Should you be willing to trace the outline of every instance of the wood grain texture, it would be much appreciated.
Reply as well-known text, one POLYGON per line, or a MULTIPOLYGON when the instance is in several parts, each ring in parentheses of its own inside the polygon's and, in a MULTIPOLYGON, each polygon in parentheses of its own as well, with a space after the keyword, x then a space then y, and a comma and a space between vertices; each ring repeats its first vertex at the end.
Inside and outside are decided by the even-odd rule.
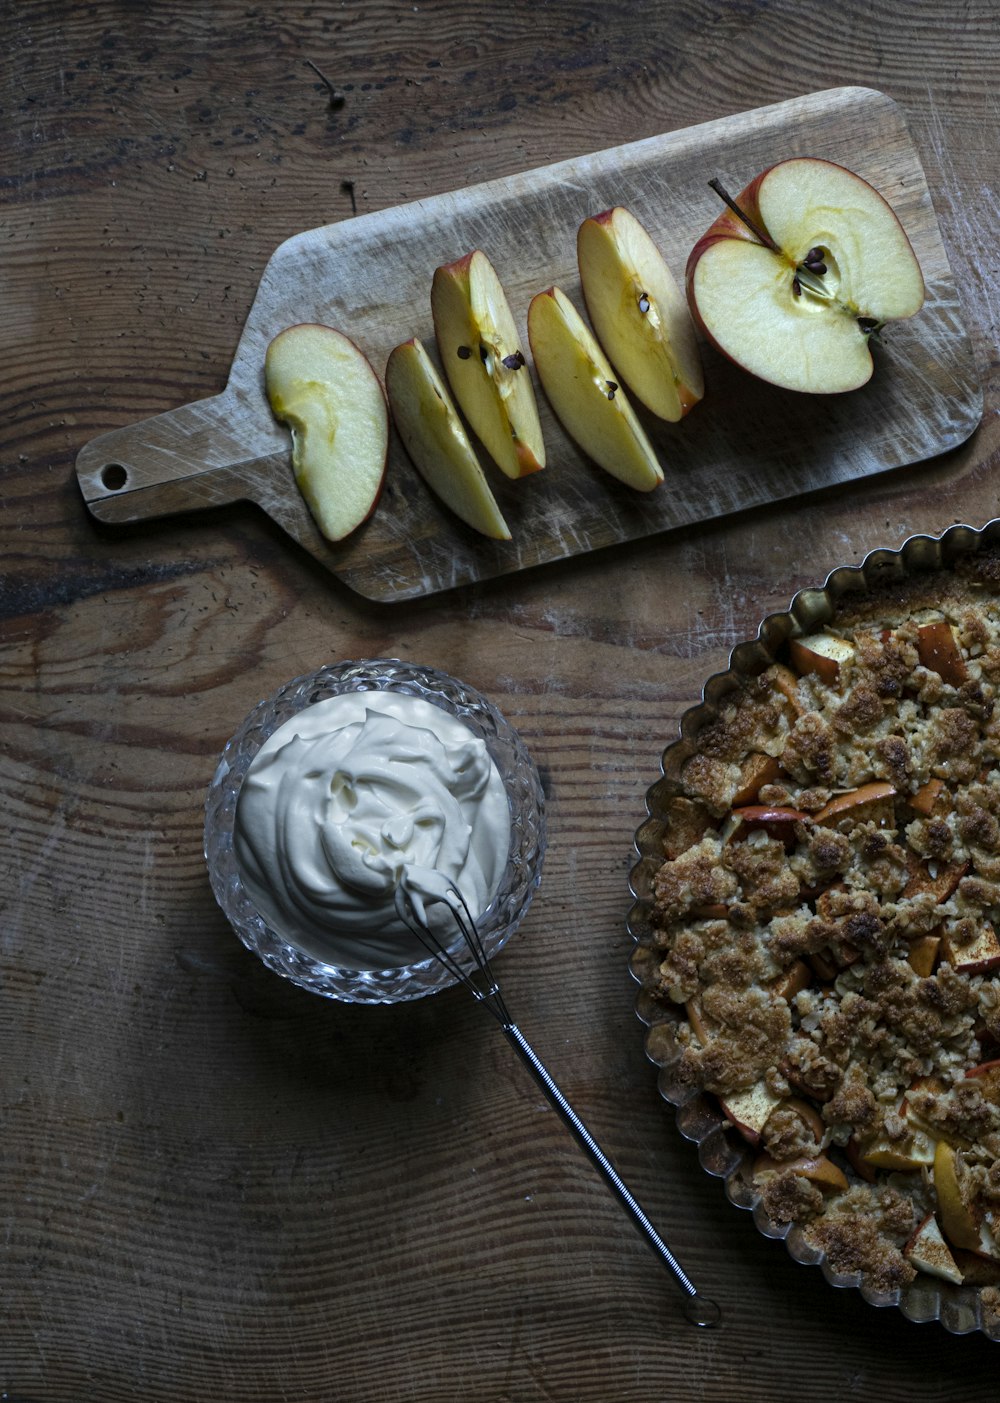
POLYGON ((982 390, 920 162, 897 104, 871 89, 849 88, 815 94, 318 229, 290 238, 268 260, 223 394, 94 439, 77 457, 77 475, 90 511, 105 522, 127 522, 242 500, 252 501, 351 587, 370 599, 394 602, 684 526, 909 464, 955 448, 979 426, 982 390), (396 434, 391 435, 386 490, 372 519, 344 542, 332 545, 321 536, 291 474, 287 432, 274 422, 262 389, 267 344, 283 327, 315 321, 341 329, 357 343, 381 376, 392 347, 417 334, 434 354, 429 292, 432 270, 475 248, 485 248, 501 275, 527 348, 524 316, 533 293, 554 283, 582 308, 575 235, 583 218, 617 204, 629 208, 646 225, 681 282, 687 254, 719 210, 704 173, 721 172, 735 191, 777 159, 803 154, 828 158, 857 171, 889 199, 906 229, 923 271, 928 298, 918 317, 887 329, 870 384, 849 395, 805 397, 760 384, 706 346, 707 398, 680 425, 668 425, 639 409, 667 478, 661 491, 639 494, 599 471, 569 435, 537 388, 547 455, 545 472, 513 485, 491 469, 513 542, 487 542, 441 507, 421 482, 396 434))
POLYGON ((916 533, 999 515, 1000 292, 995 275, 998 29, 986 0, 907 5, 638 0, 615 11, 587 0, 504 5, 502 25, 456 0, 301 7, 26 3, 4 18, 8 60, 0 79, 4 323, 1 338, 0 855, 4 877, 0 954, 0 1392, 12 1403, 272 1403, 276 1399, 355 1403, 647 1403, 651 1398, 760 1403, 786 1397, 980 1403, 996 1398, 996 1348, 872 1309, 793 1262, 729 1204, 676 1131, 643 1052, 624 930, 632 836, 663 745, 735 643, 836 565, 916 533), (95 435, 222 393, 266 261, 286 237, 340 220, 374 212, 832 87, 876 87, 900 105, 925 174, 986 396, 982 425, 966 444, 934 460, 742 514, 390 607, 362 600, 256 509, 220 506, 189 517, 108 528, 86 513, 73 466, 95 435), (332 658, 392 654, 437 665, 483 689, 521 729, 546 778, 551 837, 541 891, 499 966, 510 1008, 689 1271, 724 1307, 722 1331, 694 1336, 681 1321, 677 1294, 497 1036, 459 993, 391 1011, 316 1002, 260 969, 214 909, 201 855, 201 805, 222 745, 259 695, 332 658), (333 112, 310 57, 346 99, 333 112))

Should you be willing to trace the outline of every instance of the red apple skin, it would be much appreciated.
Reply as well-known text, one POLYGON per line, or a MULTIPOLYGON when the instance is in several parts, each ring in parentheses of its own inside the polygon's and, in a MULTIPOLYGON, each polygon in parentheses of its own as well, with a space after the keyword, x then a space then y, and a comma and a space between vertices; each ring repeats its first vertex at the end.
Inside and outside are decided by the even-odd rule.
MULTIPOLYGON (((735 238, 768 247, 773 245, 765 245, 729 207, 725 206, 708 230, 696 242, 688 258, 685 273, 685 283, 689 306, 696 325, 709 342, 728 360, 734 360, 718 343, 702 319, 693 294, 694 271, 702 256, 712 245, 721 240, 735 238)), ((757 193, 763 180, 773 167, 769 166, 752 180, 736 198, 736 202, 754 223, 760 223, 757 193)), ((795 266, 789 258, 789 266, 795 266)))
POLYGON ((920 663, 930 671, 936 672, 945 683, 958 687, 968 679, 967 667, 951 626, 946 620, 919 626, 918 632, 917 650, 920 663))
POLYGON ((815 823, 822 825, 832 822, 872 805, 893 800, 896 794, 895 788, 886 781, 871 781, 850 792, 838 795, 813 816, 815 823))
POLYGON ((808 818, 807 813, 791 808, 756 804, 734 808, 732 812, 733 818, 739 818, 741 822, 734 835, 734 840, 738 841, 747 837, 750 830, 763 828, 770 837, 784 843, 787 848, 794 847, 796 841, 795 826, 808 818))
POLYGON ((790 656, 794 666, 801 676, 814 672, 826 686, 835 687, 839 681, 840 665, 835 659, 822 655, 807 648, 798 640, 792 640, 789 645, 790 656))

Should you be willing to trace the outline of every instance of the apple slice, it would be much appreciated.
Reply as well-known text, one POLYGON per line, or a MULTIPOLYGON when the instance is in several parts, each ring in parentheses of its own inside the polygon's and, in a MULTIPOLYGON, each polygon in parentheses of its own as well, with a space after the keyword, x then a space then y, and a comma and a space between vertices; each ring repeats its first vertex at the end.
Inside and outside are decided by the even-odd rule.
POLYGON ((946 1141, 940 1140, 937 1145, 933 1163, 933 1179, 941 1225, 945 1235, 953 1246, 973 1251, 981 1250, 981 1224, 965 1199, 961 1189, 955 1148, 946 1141))
POLYGON ((791 668, 779 663, 774 663, 768 668, 763 675, 770 680, 778 691, 789 705, 792 712, 797 716, 803 716, 808 709, 799 692, 799 677, 791 668))
POLYGON ((491 458, 508 477, 516 479, 541 469, 545 461, 544 443, 530 373, 520 346, 516 324, 505 292, 493 265, 483 251, 477 249, 455 262, 437 268, 432 280, 431 305, 436 339, 447 379, 460 407, 491 458))
POLYGON ((958 1266, 944 1238, 933 1214, 927 1214, 914 1230, 901 1251, 913 1266, 929 1274, 960 1285, 964 1279, 963 1273, 958 1266))
POLYGON ((968 679, 967 667, 951 626, 947 621, 943 620, 918 626, 917 649, 919 662, 930 671, 936 672, 945 683, 958 687, 968 679))
POLYGON ((748 1089, 718 1097, 720 1106, 727 1118, 751 1145, 759 1144, 762 1132, 771 1114, 781 1103, 781 1099, 771 1092, 761 1080, 748 1089))
POLYGON ((701 1046, 707 1046, 712 1037, 700 1006, 695 999, 690 999, 685 1004, 685 1012, 692 1029, 701 1046))
POLYGON ((927 1117, 916 1106, 913 1099, 915 1093, 926 1092, 939 1096, 947 1091, 946 1084, 937 1076, 921 1076, 914 1081, 900 1101, 898 1113, 915 1134, 923 1134, 935 1142, 945 1140, 955 1148, 968 1149, 971 1143, 968 1139, 947 1126, 945 1122, 927 1117))
POLYGON ((813 970, 802 958, 797 958, 768 986, 773 994, 784 999, 790 1003, 797 993, 809 987, 813 980, 813 970))
POLYGON ((686 269, 687 293, 695 320, 718 350, 757 377, 788 389, 816 393, 844 393, 868 382, 874 369, 868 338, 886 322, 915 315, 924 302, 924 286, 919 265, 900 222, 885 199, 861 177, 830 161, 795 157, 767 168, 733 201, 715 184, 728 206, 693 247, 686 269))
POLYGON ((757 798, 760 790, 764 785, 773 783, 781 775, 781 767, 778 759, 770 755, 759 752, 752 752, 742 761, 739 787, 732 797, 731 804, 735 808, 753 803, 757 798))
POLYGON ((948 864, 925 862, 907 848, 906 861, 909 877, 901 895, 904 900, 925 893, 931 894, 938 903, 944 903, 955 892, 969 868, 969 861, 964 861, 948 864))
POLYGON ((920 815, 926 817, 947 812, 950 803, 950 799, 944 781, 937 778, 931 778, 916 791, 909 799, 910 807, 920 815))
POLYGON ((449 393, 420 339, 414 338, 392 349, 386 367, 386 386, 391 412, 402 440, 416 468, 432 490, 465 523, 488 537, 510 541, 511 533, 498 506, 449 393))
POLYGON ((935 1141, 923 1130, 915 1130, 904 1140, 892 1141, 882 1136, 860 1144, 860 1156, 865 1164, 873 1168, 901 1172, 911 1172, 933 1165, 935 1158, 935 1141))
POLYGON ((805 1178, 818 1185, 824 1192, 848 1190, 849 1184, 846 1176, 840 1168, 825 1155, 803 1156, 787 1161, 778 1161, 766 1154, 758 1157, 753 1166, 753 1174, 754 1178, 766 1173, 780 1173, 790 1171, 805 1178))
POLYGON ((961 946, 954 943, 946 932, 942 938, 940 957, 949 963, 955 972, 971 976, 993 972, 1000 969, 1000 941, 992 925, 986 922, 977 933, 972 942, 961 946))
POLYGON ((933 972, 941 945, 941 936, 932 933, 914 938, 908 944, 907 961, 916 974, 922 978, 928 978, 933 972))
POLYGON ((853 657, 855 650, 852 643, 833 634, 819 633, 791 641, 789 645, 789 655, 793 665, 800 675, 816 674, 825 685, 835 687, 839 684, 841 670, 853 657))
POLYGON ((338 330, 317 324, 298 324, 281 331, 269 344, 265 358, 265 391, 274 416, 288 425, 292 436, 292 466, 298 486, 323 536, 337 543, 356 529, 372 513, 382 490, 387 459, 389 422, 385 395, 377 375, 360 349, 338 330))
POLYGON ((695 332, 688 306, 658 248, 641 222, 628 209, 617 207, 585 220, 578 231, 577 250, 582 289, 587 311, 601 345, 618 372, 639 401, 660 418, 676 423, 704 396, 704 378, 695 332))
POLYGON ((872 781, 853 790, 836 796, 813 816, 815 824, 822 825, 837 823, 847 817, 854 823, 873 821, 884 827, 893 820, 893 800, 897 790, 886 781, 872 781))
POLYGON ((732 809, 720 831, 720 839, 723 845, 729 842, 744 840, 755 830, 762 829, 773 839, 782 842, 787 850, 794 848, 797 840, 796 827, 808 819, 806 812, 786 807, 755 804, 732 809))
POLYGON ((600 467, 632 488, 650 492, 664 480, 654 448, 619 383, 608 360, 576 308, 559 288, 553 287, 534 296, 528 309, 528 335, 536 367, 548 398, 567 432, 600 467))

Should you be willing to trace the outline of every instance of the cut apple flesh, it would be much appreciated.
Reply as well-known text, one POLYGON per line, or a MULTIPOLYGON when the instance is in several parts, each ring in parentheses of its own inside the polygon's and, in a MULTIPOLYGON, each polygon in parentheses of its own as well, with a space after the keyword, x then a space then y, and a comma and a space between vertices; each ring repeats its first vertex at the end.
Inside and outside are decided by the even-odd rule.
POLYGON ((933 1165, 933 1179, 942 1229, 953 1246, 979 1252, 982 1246, 980 1224, 965 1200, 959 1181, 955 1148, 942 1139, 937 1145, 933 1165))
POLYGON ((554 287, 533 297, 528 312, 528 333, 535 364, 544 389, 565 430, 602 469, 638 491, 652 491, 664 478, 654 449, 616 377, 615 372, 579 312, 559 288, 554 287))
POLYGON ((445 373, 459 405, 489 455, 509 478, 517 478, 543 468, 545 460, 544 442, 529 370, 521 349, 517 329, 504 289, 490 259, 479 249, 454 263, 437 268, 432 281, 431 305, 437 343, 445 373))
POLYGON ((790 641, 789 655, 794 666, 800 675, 815 673, 827 686, 835 686, 839 683, 841 667, 846 665, 854 655, 854 646, 848 641, 831 634, 818 634, 790 641))
POLYGON ((676 422, 703 397, 704 385, 700 355, 688 306, 657 246, 641 222, 629 211, 619 206, 584 221, 578 232, 577 249, 582 288, 587 310, 600 343, 623 380, 649 411, 668 421, 676 422))
POLYGON ((334 543, 349 535, 371 514, 382 490, 388 449, 388 410, 380 381, 362 351, 338 330, 315 324, 299 324, 283 330, 269 343, 265 360, 265 391, 274 416, 288 425, 292 436, 292 464, 297 484, 322 534, 334 543))
POLYGON ((780 1098, 771 1093, 764 1082, 760 1081, 746 1090, 730 1093, 719 1097, 719 1102, 724 1114, 750 1144, 758 1144, 764 1127, 771 1114, 781 1103, 780 1098))
POLYGON ((907 960, 914 972, 921 978, 928 978, 932 973, 936 963, 941 944, 941 937, 931 933, 909 941, 907 960))
POLYGON ((890 1171, 909 1172, 934 1164, 935 1155, 935 1141, 922 1130, 915 1130, 912 1134, 900 1141, 891 1141, 885 1138, 880 1138, 861 1144, 860 1157, 869 1166, 890 1171))
POLYGON ((990 973, 1000 968, 1000 941, 993 927, 985 921, 971 943, 961 946, 957 945, 947 933, 942 937, 941 956, 959 973, 970 975, 990 973))
POLYGON ((386 386, 392 415, 403 443, 422 477, 441 500, 466 524, 490 538, 510 540, 511 534, 444 383, 421 342, 415 338, 391 351, 386 368, 386 386))
POLYGON ((933 1215, 927 1215, 914 1231, 903 1249, 903 1255, 911 1261, 912 1265, 927 1273, 960 1285, 965 1278, 949 1248, 933 1215))
POLYGON ((753 1169, 754 1177, 767 1173, 791 1172, 809 1180, 825 1191, 843 1191, 849 1187, 847 1177, 839 1167, 824 1155, 799 1157, 788 1161, 778 1161, 767 1155, 762 1155, 755 1161, 753 1169))
POLYGON ((793 390, 832 393, 854 390, 868 381, 874 368, 868 342, 871 331, 885 322, 914 315, 922 305, 925 290, 919 267, 900 223, 882 196, 860 177, 829 161, 801 157, 776 164, 757 178, 735 201, 771 242, 759 242, 729 209, 696 245, 687 264, 688 294, 696 320, 723 353, 760 378, 793 390))

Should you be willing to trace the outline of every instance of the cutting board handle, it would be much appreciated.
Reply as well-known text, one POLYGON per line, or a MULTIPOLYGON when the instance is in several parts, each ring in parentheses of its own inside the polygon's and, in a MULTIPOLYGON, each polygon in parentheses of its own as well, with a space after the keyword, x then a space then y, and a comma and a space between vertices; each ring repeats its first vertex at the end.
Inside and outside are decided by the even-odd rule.
POLYGON ((105 433, 87 443, 76 458, 76 474, 89 511, 101 521, 123 523, 244 500, 263 501, 276 476, 290 474, 290 451, 280 440, 278 429, 238 392, 228 390, 217 396, 177 408, 139 423, 105 433))

